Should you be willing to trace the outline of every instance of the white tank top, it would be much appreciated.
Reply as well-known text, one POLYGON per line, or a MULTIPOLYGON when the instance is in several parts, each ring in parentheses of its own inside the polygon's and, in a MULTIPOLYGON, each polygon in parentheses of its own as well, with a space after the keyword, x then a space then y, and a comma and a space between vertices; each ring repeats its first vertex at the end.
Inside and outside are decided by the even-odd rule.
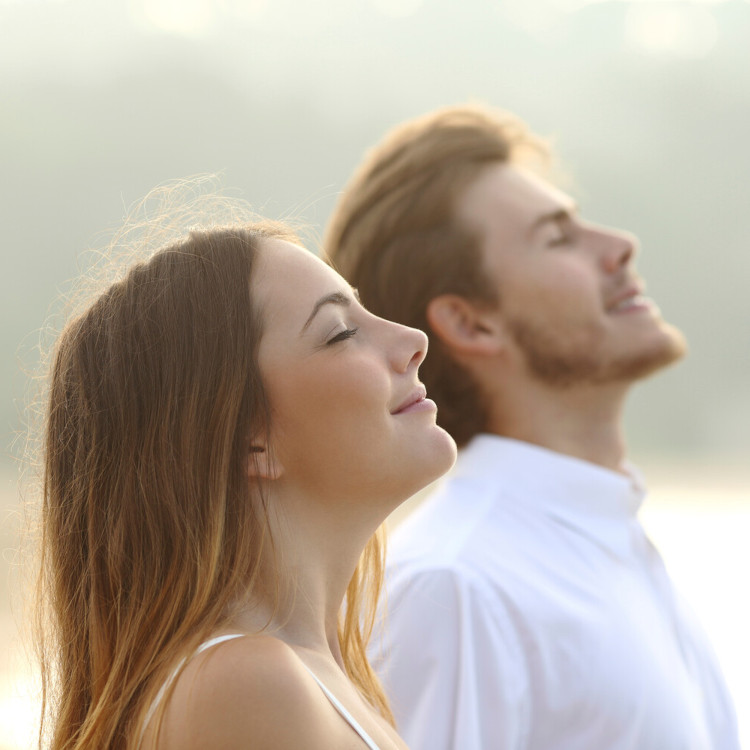
MULTIPOLYGON (((381 750, 351 714, 315 674, 303 662, 303 665, 338 712, 361 738, 370 750, 381 750)), ((144 726, 148 725, 159 703, 184 664, 187 659, 182 659, 160 690, 148 712, 144 726)), ((244 634, 230 634, 213 638, 201 644, 196 650, 195 656, 209 648, 222 642, 244 636, 244 634)))

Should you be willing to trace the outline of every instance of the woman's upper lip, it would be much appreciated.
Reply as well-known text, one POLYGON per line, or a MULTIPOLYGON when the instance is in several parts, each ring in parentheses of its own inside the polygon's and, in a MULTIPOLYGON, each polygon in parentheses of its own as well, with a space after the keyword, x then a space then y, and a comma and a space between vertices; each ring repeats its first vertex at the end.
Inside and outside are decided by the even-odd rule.
POLYGON ((425 399, 426 395, 426 389, 422 384, 411 391, 409 395, 404 399, 396 409, 391 412, 393 414, 397 414, 408 407, 417 402, 425 399))

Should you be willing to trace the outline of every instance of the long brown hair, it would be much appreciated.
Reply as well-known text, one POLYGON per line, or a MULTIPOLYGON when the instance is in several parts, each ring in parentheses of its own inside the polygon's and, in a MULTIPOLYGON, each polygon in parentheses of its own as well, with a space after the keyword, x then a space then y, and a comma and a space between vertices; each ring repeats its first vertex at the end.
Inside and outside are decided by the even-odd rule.
MULTIPOLYGON (((479 236, 463 227, 455 216, 456 200, 488 165, 505 162, 546 160, 546 147, 519 119, 507 113, 477 104, 442 108, 394 127, 368 154, 356 170, 334 210, 326 232, 324 247, 333 266, 357 289, 365 306, 377 315, 432 333, 426 317, 427 304, 441 294, 457 294, 486 305, 498 305, 498 290, 488 283, 481 260, 479 236)), ((430 335, 430 352, 419 372, 432 398, 438 403, 438 423, 446 429, 460 446, 485 428, 486 410, 482 394, 467 369, 457 363, 437 336, 430 335)))
MULTIPOLYGON (((39 744, 49 734, 53 749, 137 748, 150 705, 176 663, 223 623, 229 604, 251 591, 259 576, 261 552, 272 543, 261 492, 249 484, 244 467, 250 436, 269 429, 269 410, 256 359, 263 317, 253 306, 249 285, 258 244, 267 237, 294 239, 285 227, 268 223, 196 229, 137 264, 66 325, 56 345, 51 369, 45 437, 39 606, 43 628, 41 646, 45 710, 39 744)), ((382 546, 377 534, 368 544, 348 590, 338 635, 349 675, 372 704, 390 719, 387 701, 364 655, 382 578, 382 546)))

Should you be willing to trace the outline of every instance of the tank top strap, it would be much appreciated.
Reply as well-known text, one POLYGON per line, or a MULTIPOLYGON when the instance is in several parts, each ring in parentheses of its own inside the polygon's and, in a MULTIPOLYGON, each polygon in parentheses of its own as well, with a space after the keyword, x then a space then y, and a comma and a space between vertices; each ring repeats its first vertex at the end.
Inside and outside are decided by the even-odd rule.
POLYGON ((247 634, 238 633, 233 634, 228 634, 212 638, 200 644, 195 651, 195 655, 201 653, 211 647, 219 644, 223 642, 245 636, 247 634))
MULTIPOLYGON (((169 688, 176 678, 188 659, 184 657, 178 663, 167 679, 161 687, 150 707, 143 724, 144 731, 153 717, 159 704, 160 704, 169 688)), ((225 641, 240 637, 243 637, 243 633, 224 635, 213 638, 200 644, 193 654, 193 656, 204 651, 213 646, 225 641)))
MULTIPOLYGON (((303 666, 315 681, 336 710, 360 737, 370 750, 381 750, 352 715, 308 666, 303 663, 303 666)), ((186 662, 187 658, 183 658, 176 667, 162 686, 150 708, 143 726, 146 727, 152 718, 158 705, 186 662)), ((199 654, 220 643, 245 636, 242 632, 214 637, 200 644, 195 651, 193 655, 199 654)))
POLYGON ((341 716, 345 719, 365 743, 370 750, 381 750, 359 723, 328 688, 308 666, 303 663, 303 665, 341 716))

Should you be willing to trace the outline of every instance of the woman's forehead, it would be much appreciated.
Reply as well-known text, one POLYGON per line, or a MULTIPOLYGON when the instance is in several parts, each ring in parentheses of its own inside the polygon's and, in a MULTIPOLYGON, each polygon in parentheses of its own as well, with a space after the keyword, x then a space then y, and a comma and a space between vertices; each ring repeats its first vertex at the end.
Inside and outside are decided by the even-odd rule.
POLYGON ((262 241, 258 248, 258 260, 252 281, 253 296, 264 311, 267 324, 277 320, 290 323, 299 318, 301 327, 315 303, 321 296, 339 291, 350 292, 350 287, 338 273, 305 248, 283 240, 271 239, 262 241))

